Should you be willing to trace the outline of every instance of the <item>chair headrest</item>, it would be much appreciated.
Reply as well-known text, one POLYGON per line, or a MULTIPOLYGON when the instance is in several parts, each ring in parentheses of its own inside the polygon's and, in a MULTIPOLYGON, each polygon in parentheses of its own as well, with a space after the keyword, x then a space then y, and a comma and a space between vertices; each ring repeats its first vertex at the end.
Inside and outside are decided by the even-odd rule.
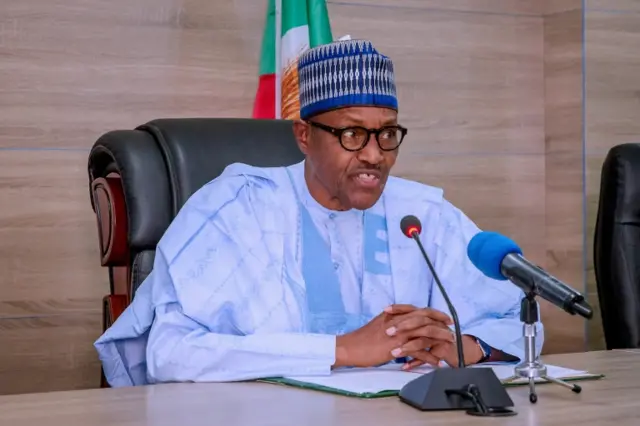
POLYGON ((133 130, 118 130, 109 132, 99 138, 94 145, 89 156, 89 175, 91 181, 99 177, 105 177, 112 172, 121 175, 128 219, 128 245, 133 252, 154 249, 172 220, 190 196, 205 184, 219 176, 228 165, 238 162, 260 167, 288 166, 304 159, 294 139, 291 120, 261 120, 237 118, 178 118, 153 120, 133 130))
POLYGON ((603 206, 605 210, 613 214, 615 219, 622 223, 632 223, 640 224, 640 144, 634 143, 628 143, 613 147, 609 152, 603 164, 601 175, 601 195, 607 199, 603 206))
POLYGON ((160 119, 152 121, 138 128, 153 135, 159 146, 166 162, 168 175, 171 183, 172 199, 172 215, 174 216, 191 195, 205 184, 220 175, 228 165, 238 162, 260 167, 284 166, 293 164, 302 160, 303 156, 297 146, 293 135, 292 122, 283 120, 218 119, 194 118, 192 119, 160 119))

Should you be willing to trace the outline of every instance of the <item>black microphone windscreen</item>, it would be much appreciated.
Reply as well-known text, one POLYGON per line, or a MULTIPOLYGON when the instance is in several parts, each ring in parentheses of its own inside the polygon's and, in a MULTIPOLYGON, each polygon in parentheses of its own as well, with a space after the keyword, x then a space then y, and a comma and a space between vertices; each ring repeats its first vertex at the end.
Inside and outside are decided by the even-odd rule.
POLYGON ((408 215, 403 217, 400 223, 401 231, 402 229, 403 234, 410 238, 412 237, 413 232, 420 233, 422 229, 420 220, 416 216, 412 215, 408 215))

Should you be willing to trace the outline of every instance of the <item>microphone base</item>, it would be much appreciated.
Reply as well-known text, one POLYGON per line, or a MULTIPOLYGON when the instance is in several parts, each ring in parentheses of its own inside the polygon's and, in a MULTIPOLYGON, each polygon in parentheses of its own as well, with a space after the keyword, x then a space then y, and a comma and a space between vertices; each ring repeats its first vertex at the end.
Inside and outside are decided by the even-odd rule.
POLYGON ((400 390, 399 397, 401 401, 421 411, 434 411, 465 410, 469 415, 485 417, 494 417, 513 416, 518 413, 508 408, 514 406, 513 402, 502 383, 491 368, 449 368, 443 367, 422 375, 408 383, 400 390))

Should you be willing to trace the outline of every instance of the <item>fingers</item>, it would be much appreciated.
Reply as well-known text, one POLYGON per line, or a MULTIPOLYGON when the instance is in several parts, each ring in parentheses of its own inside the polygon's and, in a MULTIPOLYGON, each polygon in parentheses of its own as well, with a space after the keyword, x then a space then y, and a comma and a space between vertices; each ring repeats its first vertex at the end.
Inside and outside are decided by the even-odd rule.
POLYGON ((432 326, 449 331, 448 326, 443 323, 434 321, 426 316, 404 316, 388 323, 389 327, 385 330, 386 334, 391 336, 403 333, 408 332, 428 326, 432 326))
POLYGON ((425 350, 436 344, 433 340, 426 338, 419 338, 411 340, 404 343, 398 347, 393 349, 391 352, 392 355, 397 358, 407 356, 411 353, 425 350))
POLYGON ((425 338, 429 339, 435 343, 440 342, 446 342, 450 343, 455 341, 455 334, 446 326, 441 323, 436 323, 424 317, 416 317, 412 318, 408 318, 394 326, 386 328, 385 333, 389 336, 396 337, 401 341, 405 341, 418 338, 425 338))
POLYGON ((412 305, 402 304, 395 304, 391 305, 384 309, 385 313, 393 315, 401 315, 406 314, 417 315, 429 318, 434 321, 442 322, 444 324, 449 325, 453 325, 453 320, 446 314, 440 311, 434 309, 428 308, 418 308, 412 305))
POLYGON ((452 325, 453 321, 450 317, 450 316, 440 311, 433 309, 429 308, 425 308, 421 310, 425 316, 427 316, 432 319, 432 320, 441 322, 447 325, 452 325))
POLYGON ((405 334, 411 339, 420 338, 428 338, 435 341, 447 342, 451 343, 455 342, 455 335, 450 329, 446 328, 442 328, 437 326, 432 325, 428 325, 423 327, 409 331, 405 334))
POLYGON ((391 351, 391 355, 396 358, 399 358, 409 356, 427 361, 425 358, 426 357, 430 360, 437 359, 438 361, 443 360, 447 360, 455 354, 455 347, 452 343, 440 342, 425 338, 417 338, 409 341, 395 348, 391 351), (428 358, 426 354, 422 354, 422 352, 427 352, 428 358))
POLYGON ((417 367, 421 366, 425 364, 425 362, 419 359, 412 359, 411 361, 407 362, 402 365, 402 370, 408 371, 417 367))
POLYGON ((413 359, 410 361, 404 364, 402 368, 406 370, 420 366, 426 364, 430 365, 434 367, 439 367, 440 359, 432 354, 428 351, 423 349, 423 350, 416 351, 409 354, 413 359))
POLYGON ((438 359, 445 360, 450 356, 452 351, 454 351, 454 345, 447 343, 440 343, 430 347, 429 352, 438 359))
POLYGON ((389 314, 404 314, 412 312, 419 309, 419 308, 416 307, 412 305, 406 304, 394 304, 385 308, 384 311, 385 312, 389 314))

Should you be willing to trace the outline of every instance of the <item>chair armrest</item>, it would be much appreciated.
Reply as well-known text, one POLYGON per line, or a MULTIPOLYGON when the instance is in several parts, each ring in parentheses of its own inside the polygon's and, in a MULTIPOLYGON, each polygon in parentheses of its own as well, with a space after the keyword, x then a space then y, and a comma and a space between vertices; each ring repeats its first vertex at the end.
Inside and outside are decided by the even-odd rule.
MULTIPOLYGON (((103 298, 103 332, 107 330, 123 312, 126 308, 128 304, 128 299, 126 295, 108 295, 103 298)), ((110 387, 105 377, 103 369, 101 368, 100 388, 106 388, 110 387)))
POLYGON ((103 298, 103 331, 106 331, 117 319, 124 311, 128 305, 129 301, 127 296, 119 294, 117 295, 108 295, 103 298))

